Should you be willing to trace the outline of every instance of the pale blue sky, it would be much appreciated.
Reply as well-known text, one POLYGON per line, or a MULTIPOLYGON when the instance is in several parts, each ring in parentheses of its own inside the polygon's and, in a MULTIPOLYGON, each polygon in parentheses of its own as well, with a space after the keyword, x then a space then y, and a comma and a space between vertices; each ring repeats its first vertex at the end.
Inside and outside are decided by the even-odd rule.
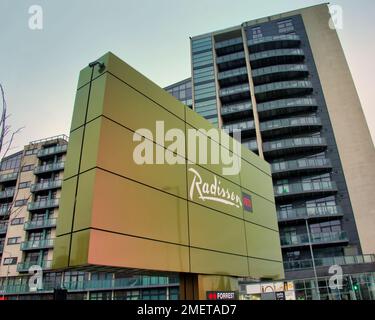
MULTIPOLYGON (((38 0, 0 0, 0 81, 5 88, 13 128, 25 126, 23 132, 18 136, 14 145, 14 151, 33 140, 63 133, 67 134, 69 130, 78 75, 79 71, 90 62, 110 50, 162 87, 186 78, 190 76, 189 37, 239 24, 245 21, 324 2, 311 0, 143 0, 38 0), (28 28, 29 8, 33 4, 41 5, 44 13, 44 27, 42 31, 33 31, 28 28)), ((375 25, 373 14, 375 10, 375 0, 338 0, 330 3, 342 5, 344 12, 344 28, 339 33, 363 106, 373 137, 375 137, 375 111, 373 101, 375 65, 374 61, 375 51, 374 37, 375 25)))

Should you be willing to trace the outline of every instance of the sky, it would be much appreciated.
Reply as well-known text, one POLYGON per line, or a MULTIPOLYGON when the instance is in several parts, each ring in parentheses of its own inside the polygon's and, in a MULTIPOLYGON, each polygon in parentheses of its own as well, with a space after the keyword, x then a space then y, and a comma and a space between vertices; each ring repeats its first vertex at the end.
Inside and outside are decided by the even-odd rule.
MULTIPOLYGON (((17 151, 31 141, 61 134, 68 134, 70 125, 79 71, 105 53, 111 51, 119 57, 162 87, 190 77, 190 50, 189 37, 241 24, 242 22, 326 2, 310 0, 139 0, 0 0, 0 82, 5 89, 8 111, 11 115, 9 122, 13 130, 24 127, 15 140, 11 151, 17 151), (33 5, 39 5, 43 11, 43 29, 33 31, 29 26, 30 13, 29 8, 33 5)), ((374 89, 375 58, 375 22, 373 16, 375 9, 375 0, 337 0, 330 3, 340 5, 343 10, 343 27, 338 33, 356 85, 373 139, 375 138, 375 113, 373 93, 374 89)))

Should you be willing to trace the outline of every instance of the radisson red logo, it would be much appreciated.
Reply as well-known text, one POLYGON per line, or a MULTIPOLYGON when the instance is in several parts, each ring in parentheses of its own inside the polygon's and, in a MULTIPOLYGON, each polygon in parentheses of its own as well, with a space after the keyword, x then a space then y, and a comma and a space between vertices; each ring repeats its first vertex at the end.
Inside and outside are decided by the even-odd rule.
POLYGON ((242 201, 244 210, 249 212, 253 212, 253 206, 251 196, 249 194, 243 193, 242 196, 242 201))

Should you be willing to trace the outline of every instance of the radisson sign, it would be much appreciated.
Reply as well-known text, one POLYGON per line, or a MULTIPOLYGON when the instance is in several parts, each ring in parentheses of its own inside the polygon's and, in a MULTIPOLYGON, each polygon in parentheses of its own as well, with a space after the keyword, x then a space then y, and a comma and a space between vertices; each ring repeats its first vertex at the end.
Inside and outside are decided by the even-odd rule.
POLYGON ((217 136, 208 134, 203 150, 217 150, 206 154, 207 162, 200 161, 202 145, 193 143, 188 137, 194 129, 203 134, 215 128, 210 123, 180 102, 110 52, 97 60, 105 65, 84 68, 80 73, 70 133, 70 140, 67 154, 57 227, 53 263, 53 268, 104 267, 210 275, 277 279, 283 277, 282 260, 270 168, 269 164, 224 133, 217 136), (160 135, 157 129, 162 122, 166 134, 160 135), (231 142, 227 145, 222 142, 226 139, 231 142))

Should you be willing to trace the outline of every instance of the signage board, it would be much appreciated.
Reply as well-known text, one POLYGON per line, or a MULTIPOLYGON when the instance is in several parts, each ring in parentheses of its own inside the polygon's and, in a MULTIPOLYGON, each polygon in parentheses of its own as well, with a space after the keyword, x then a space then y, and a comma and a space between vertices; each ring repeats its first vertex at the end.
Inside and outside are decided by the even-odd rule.
POLYGON ((214 126, 111 53, 97 59, 105 66, 86 67, 80 74, 70 132, 70 140, 67 153, 57 227, 53 263, 54 269, 98 266, 144 270, 237 276, 276 279, 283 278, 283 268, 271 173, 269 164, 214 126))

